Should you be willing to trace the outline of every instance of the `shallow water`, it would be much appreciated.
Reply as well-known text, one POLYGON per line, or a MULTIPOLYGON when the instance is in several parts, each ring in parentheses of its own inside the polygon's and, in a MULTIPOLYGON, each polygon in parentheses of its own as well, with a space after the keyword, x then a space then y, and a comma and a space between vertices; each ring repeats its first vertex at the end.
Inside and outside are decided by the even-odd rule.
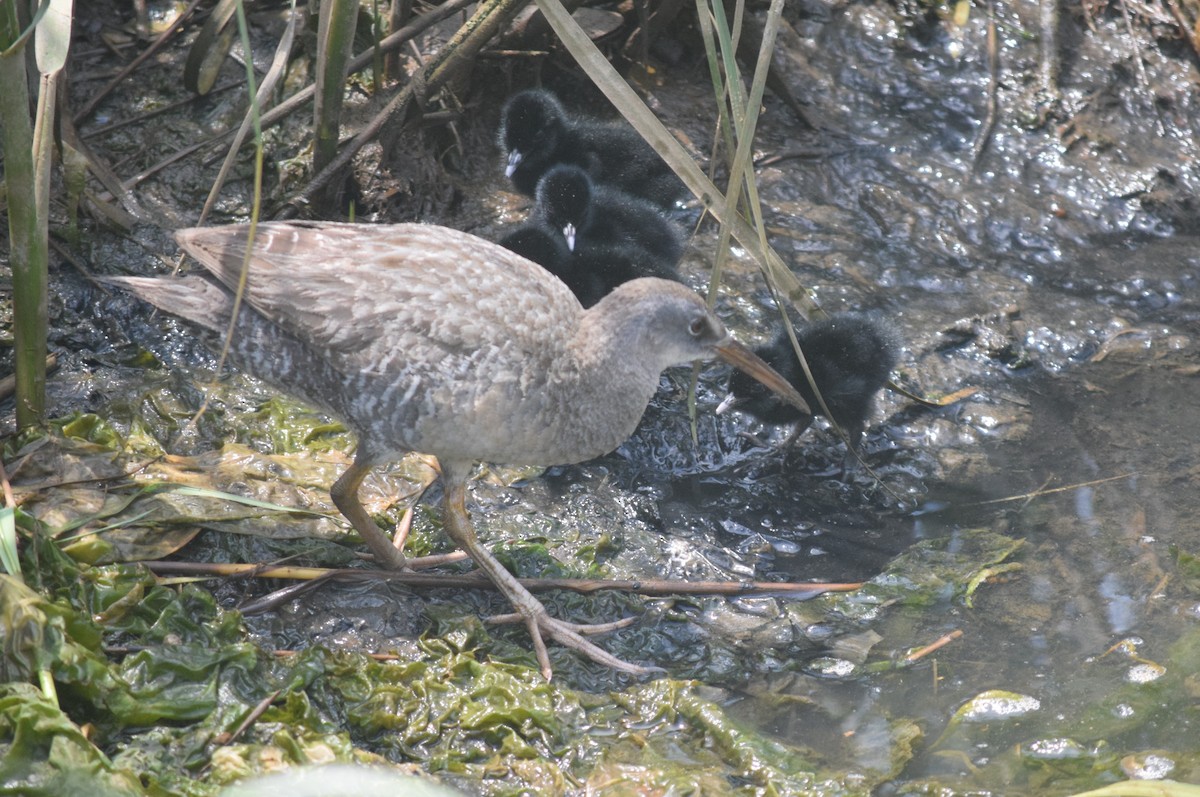
MULTIPOLYGON (((909 344, 899 369, 907 385, 935 393, 977 385, 979 392, 951 407, 928 411, 887 395, 865 448, 880 485, 873 491, 856 475, 835 503, 826 475, 829 435, 806 435, 802 451, 772 452, 732 467, 753 469, 752 486, 734 481, 737 498, 705 500, 702 480, 684 480, 696 502, 749 536, 782 537, 766 568, 789 578, 852 578, 876 572, 881 561, 918 540, 952 537, 961 529, 987 527, 1026 540, 1020 570, 999 576, 969 610, 951 600, 920 616, 881 622, 876 654, 924 644, 953 629, 964 633, 916 670, 843 678, 801 667, 817 680, 772 684, 740 701, 735 714, 790 740, 871 765, 865 757, 889 717, 917 717, 932 743, 894 784, 902 792, 927 777, 958 779, 961 788, 1070 790, 1039 779, 1030 753, 1014 773, 1011 747, 1045 735, 1113 745, 1078 755, 1090 761, 1127 753, 1121 772, 1144 777, 1136 762, 1143 751, 1166 748, 1171 778, 1197 777, 1196 746, 1177 735, 1193 723, 1175 710, 1189 699, 1166 689, 1138 703, 1126 693, 1158 663, 1188 661, 1172 645, 1197 631, 1196 587, 1176 569, 1176 553, 1200 548, 1194 478, 1200 409, 1194 399, 1199 252, 1188 221, 1168 212, 1180 196, 1146 189, 1168 173, 1191 185, 1196 173, 1175 159, 1189 160, 1197 123, 1179 66, 1157 58, 1149 68, 1157 96, 1171 98, 1166 135, 1156 134, 1145 114, 1120 115, 1145 101, 1136 87, 1084 67, 1097 38, 1065 21, 1061 29, 1090 43, 1061 85, 1070 123, 1023 127, 1012 92, 1033 79, 1021 67, 1038 52, 1015 36, 1002 41, 1001 123, 972 177, 971 148, 986 87, 979 51, 953 60, 943 34, 924 44, 899 31, 875 9, 859 5, 820 22, 795 21, 815 45, 805 50, 808 83, 793 83, 853 145, 823 162, 787 162, 760 173, 775 223, 788 230, 793 268, 828 310, 880 308, 902 325, 909 344), (990 689, 1011 690, 1041 701, 1030 715, 966 733, 950 719, 965 701, 990 689), (1096 121, 1093 90, 1119 95, 1103 114, 1104 134, 1094 127, 1072 140, 1070 130, 1096 121), (845 58, 846 50, 860 52, 874 31, 878 60, 845 58), (815 696, 816 710, 786 709, 795 694, 815 696), (881 485, 916 505, 915 512, 880 491, 881 485), (1105 653, 1120 640, 1130 641, 1126 652, 1105 653), (1131 146, 1113 144, 1123 130, 1131 146)), ((765 116, 760 150, 767 155, 794 146, 783 112, 765 116)))

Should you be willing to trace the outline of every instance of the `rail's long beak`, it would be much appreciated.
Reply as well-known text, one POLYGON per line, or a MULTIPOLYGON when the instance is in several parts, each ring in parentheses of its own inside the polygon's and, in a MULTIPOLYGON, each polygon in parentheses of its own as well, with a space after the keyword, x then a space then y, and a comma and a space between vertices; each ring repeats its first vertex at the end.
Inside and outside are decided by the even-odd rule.
POLYGON ((795 407, 810 415, 812 414, 811 408, 793 386, 765 362, 746 347, 729 336, 725 341, 715 347, 717 355, 722 359, 755 379, 795 407))

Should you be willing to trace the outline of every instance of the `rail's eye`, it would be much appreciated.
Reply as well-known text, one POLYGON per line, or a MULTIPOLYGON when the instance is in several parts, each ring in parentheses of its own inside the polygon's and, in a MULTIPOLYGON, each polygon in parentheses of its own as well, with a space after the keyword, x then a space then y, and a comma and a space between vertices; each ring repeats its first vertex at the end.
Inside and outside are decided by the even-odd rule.
POLYGON ((703 332, 706 326, 705 319, 701 317, 697 317, 690 322, 688 329, 689 333, 694 337, 699 337, 703 332))

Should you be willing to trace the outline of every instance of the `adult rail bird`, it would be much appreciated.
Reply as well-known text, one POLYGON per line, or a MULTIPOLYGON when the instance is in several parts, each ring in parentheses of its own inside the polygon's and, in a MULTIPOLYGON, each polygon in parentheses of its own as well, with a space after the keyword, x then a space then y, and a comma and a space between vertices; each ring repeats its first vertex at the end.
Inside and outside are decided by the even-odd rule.
MULTIPOLYGON (((367 514, 356 493, 369 469, 415 450, 438 457, 444 483, 444 526, 448 536, 474 560, 525 619, 544 677, 552 675, 543 635, 612 667, 636 674, 649 671, 616 658, 581 636, 588 628, 555 619, 477 540, 465 507, 467 479, 476 462, 549 465, 580 462, 611 451, 633 432, 665 368, 718 355, 803 407, 804 402, 791 386, 731 336, 698 296, 678 283, 649 279, 628 282, 586 312, 563 283, 538 266, 497 245, 456 230, 424 224, 381 225, 291 222, 258 224, 251 248, 243 305, 236 318, 232 352, 248 371, 341 417, 358 435, 355 460, 331 487, 331 498, 383 564, 400 569, 406 561, 367 514)), ((224 331, 234 311, 234 296, 250 237, 249 225, 179 230, 175 238, 214 278, 109 278, 159 308, 211 329, 224 331)))

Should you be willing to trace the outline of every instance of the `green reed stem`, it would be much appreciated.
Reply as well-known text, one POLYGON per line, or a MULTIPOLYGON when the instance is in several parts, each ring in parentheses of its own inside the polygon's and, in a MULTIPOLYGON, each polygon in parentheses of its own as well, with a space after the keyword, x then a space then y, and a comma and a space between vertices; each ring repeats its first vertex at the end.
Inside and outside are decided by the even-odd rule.
POLYGON ((46 220, 39 217, 34 162, 34 137, 29 111, 29 99, 24 45, 14 46, 22 35, 15 2, 2 2, 0 7, 0 85, 6 87, 0 93, 0 126, 3 130, 5 180, 7 184, 10 252, 13 283, 16 396, 16 415, 19 428, 40 425, 45 419, 45 358, 47 342, 47 299, 48 243, 46 220))
POLYGON ((318 25, 316 92, 314 119, 315 134, 313 172, 318 173, 336 158, 347 67, 351 57, 358 14, 358 0, 327 0, 321 3, 318 25))

